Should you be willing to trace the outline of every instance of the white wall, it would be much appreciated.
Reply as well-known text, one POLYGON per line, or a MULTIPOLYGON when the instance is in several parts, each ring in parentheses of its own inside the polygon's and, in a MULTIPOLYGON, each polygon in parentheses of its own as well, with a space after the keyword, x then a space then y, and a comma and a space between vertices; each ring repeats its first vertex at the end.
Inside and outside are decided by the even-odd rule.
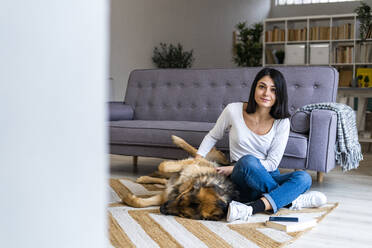
MULTIPOLYGON (((307 16, 312 15, 327 15, 344 14, 353 13, 355 9, 360 5, 360 1, 352 2, 329 3, 313 4, 297 5, 279 6, 275 6, 275 0, 269 0, 272 1, 272 7, 270 13, 270 18, 279 17, 307 16)), ((363 1, 372 7, 372 0, 365 0, 363 1)))
POLYGON ((108 3, 104 0, 71 0, 57 1, 43 0, 29 1, 14 0, 2 2, 0 10, 0 28, 1 32, 0 47, 0 134, 0 247, 59 248, 105 247, 107 243, 106 232, 106 183, 108 167, 106 141, 105 81, 108 76, 108 3))
POLYGON ((151 59, 154 47, 158 46, 161 41, 175 44, 179 42, 183 45, 185 50, 194 50, 195 62, 193 68, 235 67, 232 61, 232 33, 236 24, 244 20, 249 24, 259 22, 268 17, 270 9, 270 0, 150 0, 111 0, 111 40, 110 63, 110 75, 113 79, 114 100, 123 100, 129 74, 133 69, 154 68, 151 59))

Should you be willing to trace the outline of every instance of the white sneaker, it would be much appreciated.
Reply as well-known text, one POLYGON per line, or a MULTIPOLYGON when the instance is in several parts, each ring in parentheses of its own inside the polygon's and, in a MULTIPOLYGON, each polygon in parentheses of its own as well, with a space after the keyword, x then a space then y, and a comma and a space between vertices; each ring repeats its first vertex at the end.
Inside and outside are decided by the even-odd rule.
POLYGON ((252 214, 253 210, 253 208, 242 203, 236 201, 232 201, 229 205, 229 206, 227 214, 227 222, 231 222, 236 220, 240 220, 247 221, 252 214))
POLYGON ((299 210, 303 208, 312 208, 319 207, 327 203, 327 198, 322 192, 316 191, 309 191, 309 192, 302 194, 296 199, 292 202, 292 206, 289 208, 292 210, 299 210))

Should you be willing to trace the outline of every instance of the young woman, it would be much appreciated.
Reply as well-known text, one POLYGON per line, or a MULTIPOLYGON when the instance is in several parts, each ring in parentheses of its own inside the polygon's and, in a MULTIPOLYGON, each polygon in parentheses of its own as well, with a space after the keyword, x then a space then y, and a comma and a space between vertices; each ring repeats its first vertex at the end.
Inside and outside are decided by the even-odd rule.
POLYGON ((237 186, 240 193, 240 202, 250 202, 246 204, 234 201, 228 206, 227 221, 233 221, 239 219, 247 220, 249 216, 256 213, 270 210, 275 213, 280 208, 291 205, 296 209, 304 207, 317 207, 326 203, 326 197, 322 193, 314 191, 306 194, 302 194, 310 188, 312 181, 311 177, 306 171, 297 171, 290 173, 280 174, 278 167, 287 144, 290 128, 286 82, 282 74, 277 70, 270 68, 263 68, 256 76, 252 85, 248 103, 237 102, 227 105, 219 117, 214 127, 204 138, 197 152, 198 156, 204 157, 224 134, 225 130, 229 130, 229 140, 231 165, 217 168, 217 172, 230 177, 237 186))

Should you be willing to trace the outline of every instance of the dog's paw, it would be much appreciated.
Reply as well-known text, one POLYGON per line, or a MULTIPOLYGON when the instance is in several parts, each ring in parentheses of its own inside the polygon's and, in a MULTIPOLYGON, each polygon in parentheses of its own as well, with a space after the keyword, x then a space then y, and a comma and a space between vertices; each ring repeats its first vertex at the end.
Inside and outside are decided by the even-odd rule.
POLYGON ((161 172, 168 172, 166 169, 169 163, 169 161, 164 161, 160 163, 158 167, 158 170, 161 172))
POLYGON ((136 179, 137 184, 138 183, 145 183, 149 181, 149 176, 142 176, 136 179))
POLYGON ((131 193, 127 192, 121 192, 121 195, 119 196, 121 200, 121 202, 129 206, 133 206, 133 201, 134 201, 136 197, 131 193))

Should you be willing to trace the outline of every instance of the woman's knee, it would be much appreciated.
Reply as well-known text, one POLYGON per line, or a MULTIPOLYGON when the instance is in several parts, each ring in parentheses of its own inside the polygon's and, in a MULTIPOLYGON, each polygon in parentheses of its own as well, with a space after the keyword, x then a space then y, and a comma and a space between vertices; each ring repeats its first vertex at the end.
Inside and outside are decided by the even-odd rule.
POLYGON ((244 156, 238 160, 238 162, 234 165, 238 167, 237 168, 245 170, 245 169, 254 168, 258 167, 259 163, 259 159, 252 155, 246 155, 244 156))
POLYGON ((293 173, 295 174, 294 175, 298 181, 306 187, 306 189, 309 189, 311 187, 312 183, 312 179, 311 177, 307 172, 303 171, 297 171, 293 173))
POLYGON ((252 155, 246 155, 241 158, 238 161, 235 165, 234 168, 232 175, 233 176, 237 174, 242 174, 251 173, 259 168, 260 164, 259 160, 254 156, 252 155))

